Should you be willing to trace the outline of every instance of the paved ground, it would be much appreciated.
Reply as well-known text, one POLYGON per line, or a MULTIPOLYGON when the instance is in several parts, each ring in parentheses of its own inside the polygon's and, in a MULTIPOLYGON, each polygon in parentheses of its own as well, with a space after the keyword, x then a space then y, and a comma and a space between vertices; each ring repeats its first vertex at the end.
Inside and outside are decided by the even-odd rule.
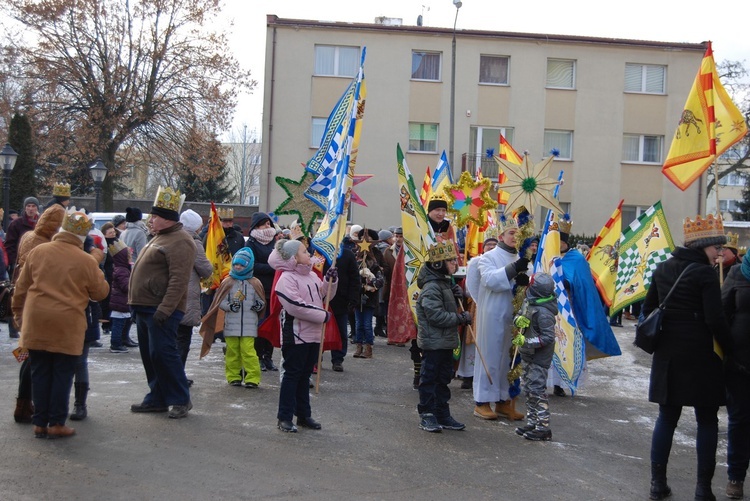
MULTIPOLYGON (((90 358, 91 388, 88 420, 75 424, 77 436, 65 440, 35 440, 30 425, 15 424, 12 418, 19 366, 10 353, 16 344, 8 338, 6 324, 0 324, 0 394, 2 401, 0 498, 9 500, 70 499, 354 499, 635 500, 648 498, 650 434, 658 408, 646 401, 650 358, 632 346, 633 326, 628 321, 625 328, 615 330, 624 352, 623 356, 591 362, 586 387, 574 397, 551 397, 553 442, 531 443, 514 434, 515 424, 506 421, 486 422, 472 416, 472 392, 459 389, 460 381, 453 382, 452 415, 468 425, 465 431, 430 434, 417 429, 417 392, 411 388, 411 362, 406 348, 388 346, 378 338, 372 360, 346 359, 344 373, 330 372, 330 358, 325 354, 320 394, 312 396, 313 416, 323 423, 323 430, 286 434, 277 430, 275 415, 279 388, 278 373, 264 373, 260 389, 253 390, 228 386, 224 380, 220 344, 202 361, 197 360, 199 338, 195 335, 187 372, 196 381, 191 393, 195 407, 187 419, 171 420, 164 415, 131 414, 129 404, 140 401, 147 387, 136 349, 118 356, 103 349, 93 349, 90 358)), ((668 472, 674 500, 692 499, 695 475, 694 420, 691 410, 686 410, 676 436, 668 472)), ((713 490, 722 498, 726 479, 726 415, 722 409, 718 468, 713 490)))

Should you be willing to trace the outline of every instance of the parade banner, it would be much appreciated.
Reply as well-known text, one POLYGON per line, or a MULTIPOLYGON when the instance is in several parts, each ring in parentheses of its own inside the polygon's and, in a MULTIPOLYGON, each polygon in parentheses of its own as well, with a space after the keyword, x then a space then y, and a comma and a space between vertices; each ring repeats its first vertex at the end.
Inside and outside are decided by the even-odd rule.
POLYGON ((596 238, 587 257, 596 286, 602 299, 608 308, 614 302, 620 242, 622 228, 622 207, 624 200, 621 200, 619 204, 596 238))
POLYGON ((432 179, 429 165, 426 170, 425 176, 423 180, 422 187, 420 193, 420 201, 423 206, 426 206, 429 199, 432 193, 432 189, 431 185, 432 179))
MULTIPOLYGON (((454 183, 450 165, 449 164, 445 151, 443 151, 438 164, 433 172, 431 185, 432 193, 443 194, 443 190, 449 185, 454 183)), ((425 206, 429 200, 429 196, 425 202, 425 206)))
POLYGON ((647 210, 624 230, 620 240, 620 245, 615 297, 610 310, 610 316, 615 314, 630 305, 644 299, 650 284, 653 272, 658 264, 669 258, 674 245, 660 201, 647 210))
POLYGON ((231 268, 231 258, 224 230, 217 212, 214 202, 211 202, 211 211, 206 238, 205 254, 212 266, 212 275, 206 279, 202 281, 205 288, 212 289, 217 289, 220 285, 222 280, 228 275, 231 268))
POLYGON ((704 172, 718 157, 747 134, 747 125, 744 116, 732 101, 722 85, 717 73, 710 41, 707 48, 699 70, 687 99, 666 159, 662 169, 663 174, 679 188, 683 191, 704 172))
POLYGON ((387 334, 388 342, 392 344, 404 344, 417 337, 417 331, 414 314, 410 303, 407 285, 405 259, 405 246, 402 245, 396 260, 391 278, 390 293, 388 304, 388 313, 387 317, 389 321, 388 325, 387 334))

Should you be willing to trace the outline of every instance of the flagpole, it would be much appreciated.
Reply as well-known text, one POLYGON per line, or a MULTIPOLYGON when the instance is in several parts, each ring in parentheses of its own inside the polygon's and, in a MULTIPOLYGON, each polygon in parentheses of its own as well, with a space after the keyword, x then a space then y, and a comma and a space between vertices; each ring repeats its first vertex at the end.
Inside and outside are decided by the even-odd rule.
MULTIPOLYGON (((716 213, 719 218, 723 217, 722 216, 720 210, 719 182, 718 165, 714 164, 715 193, 716 203, 716 213)), ((720 286, 724 285, 723 284, 723 254, 719 260, 718 258, 719 270, 719 278, 720 286)))

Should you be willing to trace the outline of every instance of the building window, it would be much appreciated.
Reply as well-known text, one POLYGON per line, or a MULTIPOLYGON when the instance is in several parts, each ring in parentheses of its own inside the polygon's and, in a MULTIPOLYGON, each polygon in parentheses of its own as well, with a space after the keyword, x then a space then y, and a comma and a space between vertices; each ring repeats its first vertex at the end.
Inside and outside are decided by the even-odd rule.
POLYGON ((410 123, 409 126, 409 151, 416 152, 424 152, 435 153, 437 152, 438 130, 438 124, 410 123))
POLYGON ((622 215, 621 219, 622 223, 622 230, 623 232, 627 229, 629 225, 644 213, 649 207, 647 206, 630 206, 624 205, 622 208, 622 215))
POLYGON ((508 85, 509 61, 509 57, 505 56, 500 56, 480 55, 480 71, 479 82, 486 84, 493 84, 508 85))
POLYGON ((731 199, 720 199, 719 204, 720 212, 736 212, 740 211, 739 203, 743 200, 731 199))
POLYGON ((662 154, 663 136, 637 135, 625 134, 623 142, 623 162, 651 163, 656 163, 660 164, 662 161, 662 154))
POLYGON ((543 157, 556 153, 556 160, 572 160, 573 131, 545 130, 544 139, 544 150, 543 157))
POLYGON ((625 92, 656 94, 665 94, 665 88, 666 66, 627 63, 625 70, 625 92))
POLYGON ((744 175, 738 172, 733 172, 726 175, 720 179, 719 184, 722 186, 745 186, 746 182, 746 179, 744 175))
POLYGON ((441 77, 441 53, 434 53, 418 51, 412 51, 412 70, 411 79, 416 80, 440 81, 441 77))
POLYGON ((512 144, 514 135, 514 128, 472 126, 470 129, 470 138, 469 153, 464 166, 472 175, 476 175, 477 169, 481 169, 482 176, 494 179, 498 178, 498 166, 494 159, 494 156, 499 156, 500 152, 499 145, 501 133, 508 142, 512 144))
POLYGON ((359 61, 360 51, 358 47, 339 46, 319 45, 315 45, 315 65, 314 74, 317 76, 341 76, 352 77, 357 75, 359 67, 359 61))
POLYGON ((311 142, 310 144, 312 148, 318 148, 324 135, 326 126, 327 120, 326 118, 312 118, 311 133, 311 142))
POLYGON ((547 61, 547 88, 571 89, 575 88, 575 60, 549 59, 547 61))
POLYGON ((249 205, 254 206, 258 206, 259 204, 259 196, 255 195, 250 195, 249 198, 249 205))

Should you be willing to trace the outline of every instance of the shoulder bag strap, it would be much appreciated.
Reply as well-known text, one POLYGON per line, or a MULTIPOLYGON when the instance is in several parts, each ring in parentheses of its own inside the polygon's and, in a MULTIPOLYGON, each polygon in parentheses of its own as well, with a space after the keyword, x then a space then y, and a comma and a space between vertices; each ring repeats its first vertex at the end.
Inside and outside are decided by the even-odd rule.
POLYGON ((695 263, 690 263, 680 274, 667 295, 659 306, 660 309, 664 309, 669 298, 672 294, 680 280, 685 274, 695 263))

